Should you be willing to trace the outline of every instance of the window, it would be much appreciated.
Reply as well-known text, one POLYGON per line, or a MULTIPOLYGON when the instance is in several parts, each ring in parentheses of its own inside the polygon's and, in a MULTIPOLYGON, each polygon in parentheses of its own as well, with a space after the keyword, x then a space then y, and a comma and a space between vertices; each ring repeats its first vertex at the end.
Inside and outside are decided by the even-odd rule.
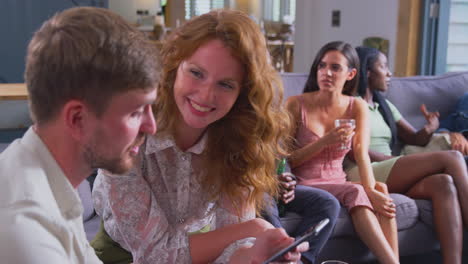
POLYGON ((421 43, 420 70, 420 75, 432 75, 444 73, 445 69, 447 50, 448 28, 448 22, 450 6, 449 0, 428 0, 423 2, 424 11, 423 12, 422 32, 421 43))
POLYGON ((447 54, 446 71, 468 71, 468 15, 468 0, 452 0, 451 2, 449 22, 448 39, 447 54))
POLYGON ((288 24, 292 24, 295 20, 296 0, 263 0, 263 19, 265 20, 277 22, 283 22, 288 24))
POLYGON ((428 0, 423 2, 425 7, 423 23, 421 49, 420 70, 420 74, 425 75, 432 75, 452 71, 468 71, 468 53, 465 51, 468 50, 468 18, 466 15, 468 12, 468 0, 428 0))
POLYGON ((225 8, 229 7, 229 0, 185 0, 185 19, 188 20, 193 17, 196 16, 206 13, 212 10, 213 9, 225 8))

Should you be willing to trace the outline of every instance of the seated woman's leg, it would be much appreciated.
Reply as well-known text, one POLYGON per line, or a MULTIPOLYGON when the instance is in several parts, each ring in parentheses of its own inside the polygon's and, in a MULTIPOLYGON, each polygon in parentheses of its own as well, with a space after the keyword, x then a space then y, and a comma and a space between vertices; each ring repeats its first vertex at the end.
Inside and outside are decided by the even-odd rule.
POLYGON ((295 199, 286 205, 286 210, 300 214, 304 218, 292 235, 297 237, 302 235, 309 228, 320 221, 325 218, 330 218, 330 223, 316 236, 311 238, 309 241, 310 250, 304 253, 303 256, 314 263, 317 256, 324 245, 330 236, 337 219, 341 207, 337 199, 327 191, 307 186, 297 185, 295 192, 295 199))
POLYGON ((450 175, 453 179, 457 191, 463 218, 464 226, 468 228, 468 174, 466 165, 462 155, 457 151, 440 151, 438 152, 432 152, 420 153, 404 156, 398 159, 390 172, 386 183, 390 192, 393 192, 405 194, 422 179, 429 176, 442 173, 450 175))
MULTIPOLYGON (((398 239, 398 232, 396 222, 396 218, 389 218, 385 216, 378 214, 376 214, 378 220, 384 234, 393 251, 396 256, 399 256, 398 239)), ((387 195, 389 195, 388 189, 386 185, 386 184, 380 182, 376 182, 376 190, 377 190, 387 195)))
POLYGON ((408 196, 417 199, 427 199, 432 201, 433 209, 433 215, 435 227, 441 246, 441 250, 444 262, 445 263, 461 263, 462 247, 462 222, 459 202, 457 196, 457 192, 452 179, 449 175, 441 174, 424 177, 423 179, 415 184, 407 193, 408 196))
POLYGON ((369 208, 362 206, 358 206, 353 208, 350 212, 351 217, 356 231, 359 236, 363 241, 376 256, 380 263, 399 263, 398 257, 395 254, 392 248, 388 242, 381 228, 378 220, 376 216, 369 208))

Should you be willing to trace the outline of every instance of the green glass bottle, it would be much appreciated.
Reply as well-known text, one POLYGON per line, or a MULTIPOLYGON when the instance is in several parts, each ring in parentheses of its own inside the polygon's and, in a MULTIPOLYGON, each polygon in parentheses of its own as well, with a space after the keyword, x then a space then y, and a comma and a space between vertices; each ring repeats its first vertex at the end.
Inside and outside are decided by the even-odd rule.
POLYGON ((279 163, 277 167, 277 175, 280 175, 285 172, 286 164, 286 158, 282 158, 279 163))
MULTIPOLYGON (((286 166, 286 158, 282 158, 279 162, 277 168, 277 175, 280 175, 285 172, 286 166)), ((286 210, 284 202, 280 199, 277 203, 279 216, 282 217, 285 215, 285 210, 286 210)))

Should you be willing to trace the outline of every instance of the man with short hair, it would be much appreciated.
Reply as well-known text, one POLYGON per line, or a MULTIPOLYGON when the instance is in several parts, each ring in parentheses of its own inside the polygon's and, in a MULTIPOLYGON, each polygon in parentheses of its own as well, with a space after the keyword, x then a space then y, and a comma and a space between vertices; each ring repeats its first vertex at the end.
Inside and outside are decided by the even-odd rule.
POLYGON ((103 168, 114 173, 122 173, 131 168, 146 134, 155 134, 156 128, 151 106, 156 97, 159 67, 154 46, 145 40, 144 35, 119 16, 105 9, 86 7, 68 9, 57 14, 46 22, 34 35, 28 47, 25 77, 30 98, 31 114, 34 124, 21 139, 14 141, 0 156, 0 258, 2 263, 101 263, 87 241, 82 220, 83 209, 76 188, 95 168, 103 168))

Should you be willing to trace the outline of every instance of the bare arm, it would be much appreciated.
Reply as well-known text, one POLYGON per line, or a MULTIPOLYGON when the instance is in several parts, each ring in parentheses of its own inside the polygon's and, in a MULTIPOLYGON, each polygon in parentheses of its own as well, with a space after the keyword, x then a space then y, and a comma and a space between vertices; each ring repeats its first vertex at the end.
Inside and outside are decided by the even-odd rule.
POLYGON ((408 122, 403 118, 397 122, 398 135, 401 140, 406 144, 414 145, 423 146, 427 145, 430 140, 433 133, 434 132, 426 128, 426 126, 421 129, 418 131, 408 122))
POLYGON ((398 136, 402 139, 405 144, 409 144, 413 145, 424 146, 428 144, 431 138, 433 133, 436 131, 439 126, 439 112, 428 112, 424 104, 421 107, 421 111, 426 119, 428 123, 422 128, 418 131, 408 122, 404 118, 400 119, 397 123, 398 132, 398 136))
POLYGON ((355 134, 353 142, 353 154, 356 162, 358 166, 362 185, 367 189, 375 189, 375 179, 371 167, 369 153, 368 153, 370 141, 370 133, 368 121, 368 114, 365 103, 362 99, 355 98, 354 118, 356 121, 356 125, 355 134))
MULTIPOLYGON (((284 229, 276 228, 278 229, 270 229, 261 234, 256 240, 254 245, 251 247, 242 248, 235 252, 229 262, 231 264, 255 264, 262 263, 277 251, 293 243, 294 239, 287 235, 284 229)), ((296 263, 300 260, 301 252, 306 252, 309 247, 308 242, 304 242, 296 247, 296 249, 285 254, 280 262, 274 262, 277 263, 296 263)))
POLYGON ((238 240, 250 237, 257 237, 267 230, 273 228, 271 225, 264 220, 256 218, 245 222, 225 226, 206 233, 197 234, 189 236, 190 250, 193 263, 205 263, 214 261, 229 245, 238 240))
POLYGON ((353 142, 353 152, 358 168, 360 175, 360 180, 375 210, 383 215, 391 218, 395 216, 395 211, 393 207, 389 207, 392 203, 392 199, 380 191, 376 189, 376 183, 372 169, 369 155, 370 133, 368 121, 368 112, 366 103, 361 99, 355 99, 354 117, 356 120, 356 133, 353 142))
MULTIPOLYGON (((259 218, 246 221, 239 224, 238 222, 250 217, 254 217, 255 213, 253 206, 247 206, 240 219, 233 213, 237 210, 232 205, 229 199, 222 199, 218 202, 220 206, 215 210, 216 218, 216 228, 215 233, 219 228, 221 232, 218 234, 211 234, 207 233, 194 236, 194 244, 204 243, 201 245, 215 244, 218 239, 227 237, 236 239, 235 243, 226 246, 216 245, 219 248, 211 249, 212 251, 223 250, 223 254, 216 259, 215 263, 225 263, 229 260, 230 264, 245 263, 261 263, 275 252, 277 247, 284 247, 286 242, 293 240, 282 228, 275 228, 268 222, 259 218)), ((308 245, 302 245, 302 247, 298 247, 296 251, 290 252, 284 256, 284 260, 290 262, 295 262, 300 259, 301 253, 308 250, 308 245)), ((198 253, 206 251, 205 255, 210 254, 210 249, 205 247, 200 247, 198 253)), ((200 263, 206 263, 206 261, 200 261, 200 263)))

